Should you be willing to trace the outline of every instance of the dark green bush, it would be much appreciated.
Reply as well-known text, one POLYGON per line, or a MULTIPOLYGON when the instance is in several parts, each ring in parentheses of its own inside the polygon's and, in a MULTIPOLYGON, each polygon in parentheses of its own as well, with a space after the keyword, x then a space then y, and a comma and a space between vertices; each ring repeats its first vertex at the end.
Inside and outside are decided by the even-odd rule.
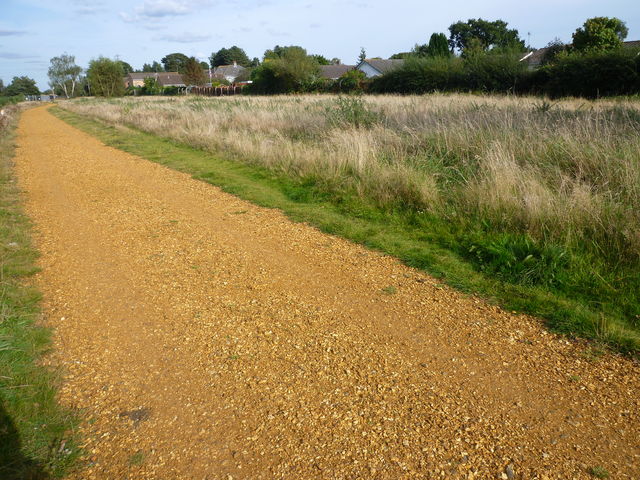
POLYGON ((442 57, 428 58, 413 57, 406 60, 403 66, 373 80, 371 86, 372 91, 380 93, 427 93, 437 91, 452 91, 465 89, 463 60, 459 58, 446 58, 442 57))
POLYGON ((464 62, 464 82, 466 89, 475 91, 490 92, 498 92, 515 93, 523 76, 527 71, 527 63, 519 61, 522 55, 509 53, 501 54, 488 54, 484 53, 466 58, 464 62))
POLYGON ((640 60, 638 49, 630 49, 622 48, 617 50, 603 53, 585 54, 574 53, 558 57, 554 63, 541 67, 538 82, 544 82, 537 85, 537 89, 552 97, 575 96, 590 98, 597 98, 603 96, 628 95, 640 92, 640 60))

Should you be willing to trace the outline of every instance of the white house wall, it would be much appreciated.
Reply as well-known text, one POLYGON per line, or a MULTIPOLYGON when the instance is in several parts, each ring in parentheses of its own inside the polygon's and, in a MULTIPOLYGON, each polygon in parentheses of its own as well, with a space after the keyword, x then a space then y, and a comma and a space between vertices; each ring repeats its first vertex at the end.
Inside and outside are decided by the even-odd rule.
POLYGON ((359 65, 356 68, 364 73, 367 78, 371 78, 373 77, 380 76, 382 72, 380 72, 367 63, 363 63, 359 65))

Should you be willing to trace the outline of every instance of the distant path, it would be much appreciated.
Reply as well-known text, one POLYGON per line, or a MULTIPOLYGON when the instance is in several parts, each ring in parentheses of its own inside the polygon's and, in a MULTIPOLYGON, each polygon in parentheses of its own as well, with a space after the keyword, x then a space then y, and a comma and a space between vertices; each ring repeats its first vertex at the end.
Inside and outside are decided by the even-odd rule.
POLYGON ((640 479, 640 367, 628 360, 610 357, 593 360, 583 348, 546 332, 534 319, 510 314, 439 285, 437 281, 392 259, 290 220, 277 211, 256 207, 188 176, 106 146, 38 108, 24 112, 19 129, 17 167, 21 187, 26 191, 27 211, 35 223, 42 272, 36 280, 44 295, 44 317, 56 330, 53 363, 62 366, 65 378, 61 401, 85 412, 84 435, 88 456, 76 479, 273 479, 527 478, 552 479, 589 478, 588 467, 604 466, 614 478, 640 479))

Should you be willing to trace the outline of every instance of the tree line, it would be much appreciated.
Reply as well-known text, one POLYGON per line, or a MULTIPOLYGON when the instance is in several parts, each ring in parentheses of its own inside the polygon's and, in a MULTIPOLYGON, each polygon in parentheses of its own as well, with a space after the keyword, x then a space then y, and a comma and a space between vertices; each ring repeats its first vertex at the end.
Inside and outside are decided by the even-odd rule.
MULTIPOLYGON (((571 44, 564 44, 557 39, 548 44, 539 69, 531 72, 521 57, 530 49, 520 35, 503 20, 488 21, 480 18, 450 24, 448 35, 440 32, 432 34, 426 44, 416 44, 410 51, 395 53, 389 58, 406 60, 403 66, 373 80, 366 79, 359 71, 348 71, 337 81, 328 81, 319 75, 321 65, 340 64, 342 60, 309 53, 301 46, 276 46, 265 51, 262 59, 249 57, 243 49, 235 45, 211 53, 208 63, 178 52, 168 54, 159 60, 142 64, 142 72, 179 72, 187 85, 204 85, 208 80, 205 70, 235 63, 246 69, 243 79, 253 80, 248 92, 259 94, 317 91, 362 91, 408 93, 421 93, 438 90, 474 90, 478 91, 580 95, 633 93, 639 91, 640 73, 633 51, 622 49, 622 44, 628 33, 625 23, 617 18, 595 17, 588 20, 574 32, 571 44), (612 88, 605 87, 607 82, 615 84, 612 88), (586 88, 577 88, 580 80, 586 88)), ((120 96, 126 93, 122 78, 135 69, 123 60, 100 57, 91 60, 86 71, 76 64, 74 56, 65 53, 51 59, 48 73, 51 89, 57 94, 69 98, 77 95, 120 96)), ((15 77, 7 88, 0 82, 0 95, 35 95, 39 93, 34 80, 25 77, 15 77)), ((163 93, 151 80, 145 87, 148 93, 163 93)), ((365 60, 367 56, 363 47, 355 63, 365 60)))

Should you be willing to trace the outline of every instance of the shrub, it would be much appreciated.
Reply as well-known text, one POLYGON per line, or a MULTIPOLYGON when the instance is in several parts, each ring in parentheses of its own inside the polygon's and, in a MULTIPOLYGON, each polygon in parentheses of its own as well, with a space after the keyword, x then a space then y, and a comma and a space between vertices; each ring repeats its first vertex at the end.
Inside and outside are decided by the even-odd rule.
POLYGON ((464 81, 463 60, 459 58, 445 58, 441 57, 429 58, 418 58, 414 57, 406 60, 403 66, 374 79, 371 86, 372 91, 383 93, 427 93, 437 91, 447 91, 464 89, 464 81))
POLYGON ((553 97, 574 96, 593 98, 605 96, 634 94, 640 92, 640 58, 637 50, 629 49, 622 49, 603 53, 583 54, 575 53, 559 57, 553 64, 543 67, 538 77, 538 82, 543 82, 542 85, 538 84, 538 89, 553 97))
POLYGON ((464 66, 464 79, 465 87, 469 90, 488 92, 504 92, 515 93, 521 78, 525 73, 527 69, 527 65, 523 62, 518 61, 522 56, 510 53, 500 54, 483 54, 473 55, 465 59, 464 66))

